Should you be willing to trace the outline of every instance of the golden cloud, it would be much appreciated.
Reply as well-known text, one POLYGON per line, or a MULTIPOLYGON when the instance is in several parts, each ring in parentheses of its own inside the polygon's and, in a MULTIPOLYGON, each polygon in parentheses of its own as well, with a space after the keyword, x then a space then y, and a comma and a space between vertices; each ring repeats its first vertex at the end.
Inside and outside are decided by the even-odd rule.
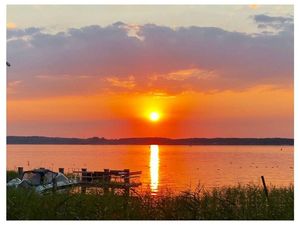
POLYGON ((9 29, 14 29, 18 26, 16 24, 12 22, 8 22, 6 26, 8 30, 9 29))

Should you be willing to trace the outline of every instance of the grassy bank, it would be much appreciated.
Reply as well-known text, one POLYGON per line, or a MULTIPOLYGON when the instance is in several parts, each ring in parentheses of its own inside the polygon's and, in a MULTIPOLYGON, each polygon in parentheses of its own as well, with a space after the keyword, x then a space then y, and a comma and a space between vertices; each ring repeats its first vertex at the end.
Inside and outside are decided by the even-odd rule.
POLYGON ((270 188, 269 193, 269 200, 266 199, 264 191, 261 187, 253 185, 246 186, 226 187, 213 190, 209 192, 200 189, 192 191, 187 191, 177 195, 167 192, 159 196, 153 196, 146 194, 139 196, 124 197, 111 194, 106 195, 88 194, 74 194, 62 193, 58 194, 39 195, 31 191, 16 189, 7 189, 7 220, 13 220, 24 219, 26 220, 45 219, 96 220, 142 219, 153 220, 160 219, 172 220, 182 219, 189 220, 193 219, 216 220, 229 220, 233 219, 242 220, 263 220, 267 219, 276 220, 292 220, 294 217, 294 191, 293 186, 285 188, 270 188))

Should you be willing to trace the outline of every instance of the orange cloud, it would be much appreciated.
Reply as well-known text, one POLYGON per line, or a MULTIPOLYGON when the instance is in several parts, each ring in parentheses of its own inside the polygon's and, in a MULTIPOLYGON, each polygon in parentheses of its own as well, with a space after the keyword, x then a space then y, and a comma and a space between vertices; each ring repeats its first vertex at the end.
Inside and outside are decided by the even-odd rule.
POLYGON ((252 4, 248 6, 252 9, 257 9, 258 6, 256 4, 252 4))
POLYGON ((189 78, 205 79, 208 79, 216 77, 216 75, 214 71, 202 70, 195 68, 194 69, 190 69, 180 70, 166 74, 167 75, 160 75, 163 77, 168 80, 174 80, 181 81, 185 80, 189 78))
POLYGON ((126 88, 130 89, 136 86, 135 80, 134 76, 129 76, 128 79, 126 79, 122 80, 116 77, 110 77, 106 78, 106 82, 107 81, 113 86, 122 88, 126 88))
POLYGON ((7 26, 7 29, 13 29, 17 28, 17 25, 16 24, 12 22, 8 22, 6 26, 7 26))

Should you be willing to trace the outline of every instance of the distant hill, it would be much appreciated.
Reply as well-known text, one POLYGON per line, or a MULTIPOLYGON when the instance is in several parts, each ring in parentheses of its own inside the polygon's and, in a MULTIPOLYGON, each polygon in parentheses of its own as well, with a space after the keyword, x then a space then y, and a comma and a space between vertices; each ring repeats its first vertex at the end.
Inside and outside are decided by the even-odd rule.
POLYGON ((163 145, 294 145, 294 139, 282 138, 195 138, 175 139, 156 137, 131 138, 109 139, 94 137, 85 139, 79 138, 70 138, 54 137, 32 136, 7 136, 7 144, 77 144, 81 145, 85 144, 90 145, 148 145, 152 144, 163 145))

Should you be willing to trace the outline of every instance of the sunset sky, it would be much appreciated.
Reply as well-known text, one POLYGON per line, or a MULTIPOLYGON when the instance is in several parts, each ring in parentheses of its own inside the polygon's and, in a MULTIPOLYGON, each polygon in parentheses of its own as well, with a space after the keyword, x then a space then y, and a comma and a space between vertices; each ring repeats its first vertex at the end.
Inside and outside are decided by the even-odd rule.
POLYGON ((294 22, 292 6, 263 6, 257 5, 229 6, 58 6, 42 6, 7 6, 7 59, 11 65, 7 70, 7 135, 30 135, 76 137, 87 137, 96 136, 110 138, 155 136, 175 138, 198 137, 293 137, 293 112, 294 22))

